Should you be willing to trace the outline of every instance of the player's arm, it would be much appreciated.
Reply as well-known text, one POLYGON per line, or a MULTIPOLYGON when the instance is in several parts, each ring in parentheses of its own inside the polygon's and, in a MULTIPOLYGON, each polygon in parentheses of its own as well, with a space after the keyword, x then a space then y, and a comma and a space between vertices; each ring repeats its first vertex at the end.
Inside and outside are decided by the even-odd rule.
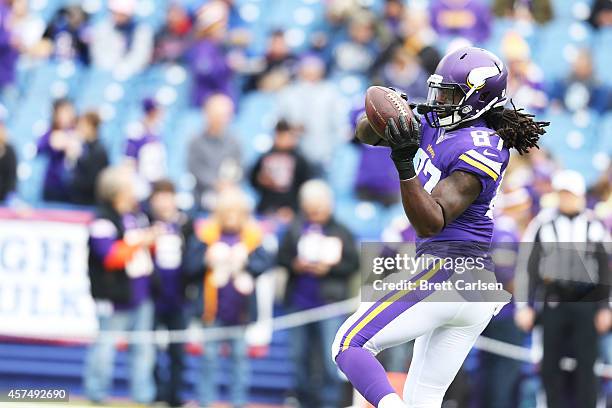
POLYGON ((401 115, 396 123, 393 119, 389 119, 385 132, 386 139, 392 150, 391 157, 398 171, 400 182, 402 201, 405 212, 411 223, 420 237, 428 237, 438 234, 446 225, 454 220, 470 206, 481 192, 481 183, 475 175, 461 171, 456 171, 439 183, 431 194, 427 193, 416 176, 413 161, 420 144, 420 128, 416 119, 401 115))
POLYGON ((419 237, 428 237, 438 234, 445 226, 453 221, 467 209, 481 193, 481 183, 475 175, 461 171, 455 171, 448 177, 439 182, 430 195, 425 190, 417 177, 400 181, 400 187, 403 207, 407 216, 419 237))
POLYGON ((386 140, 380 137, 372 127, 369 122, 365 113, 359 120, 355 129, 355 137, 360 141, 365 144, 376 146, 389 146, 386 140))

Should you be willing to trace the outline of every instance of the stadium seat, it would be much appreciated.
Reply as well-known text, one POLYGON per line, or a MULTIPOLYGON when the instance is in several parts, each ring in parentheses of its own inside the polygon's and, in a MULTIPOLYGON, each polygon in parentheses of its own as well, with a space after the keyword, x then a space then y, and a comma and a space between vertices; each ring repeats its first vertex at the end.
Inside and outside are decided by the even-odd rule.
POLYGON ((273 95, 261 92, 253 92, 246 95, 242 101, 235 122, 235 128, 243 150, 243 163, 250 169, 257 157, 271 147, 273 130, 277 119, 277 110, 276 101, 273 95))
POLYGON ((583 14, 585 7, 588 11, 590 8, 591 1, 581 0, 555 0, 550 2, 553 8, 555 19, 565 21, 570 21, 575 19, 583 14))
POLYGON ((187 146, 191 138, 196 136, 203 130, 203 121, 200 109, 191 109, 181 112, 173 121, 171 117, 167 118, 163 133, 163 139, 168 151, 167 153, 169 176, 176 181, 180 180, 182 175, 187 171, 187 164, 186 160, 187 154, 187 146))
POLYGON ((351 198, 346 198, 337 202, 335 213, 338 220, 343 223, 362 241, 376 241, 380 239, 380 234, 384 209, 379 205, 372 202, 359 200, 351 198))
POLYGON ((537 46, 532 52, 532 56, 535 62, 541 67, 545 67, 546 78, 555 78, 564 77, 568 72, 578 50, 584 47, 589 47, 592 41, 592 29, 588 24, 576 21, 569 23, 562 21, 555 21, 544 27, 540 31, 537 36, 537 46))
POLYGON ((560 163, 565 167, 579 171, 583 174, 588 183, 592 183, 601 171, 597 166, 597 162, 593 160, 595 153, 600 150, 600 141, 598 124, 599 116, 594 112, 589 111, 572 115, 566 113, 550 114, 546 119, 552 121, 549 130, 541 141, 542 146, 547 148, 560 163))
POLYGON ((612 156, 612 112, 609 112, 601 118, 601 124, 599 130, 599 142, 598 149, 612 156))
POLYGON ((349 143, 343 145, 336 151, 332 161, 334 164, 334 171, 327 175, 328 181, 337 198, 342 199, 352 197, 353 194, 357 168, 359 161, 359 149, 355 146, 349 143))
POLYGON ((537 36, 534 30, 524 26, 520 26, 510 19, 504 18, 493 20, 491 33, 490 37, 481 45, 485 48, 498 55, 500 55, 502 50, 501 51, 502 40, 508 32, 515 31, 519 33, 527 42, 532 50, 533 50, 536 45, 537 36))
POLYGON ((594 64, 595 72, 598 78, 599 79, 609 86, 612 86, 612 77, 609 73, 612 65, 612 54, 609 50, 609 47, 612 42, 612 28, 601 28, 595 35, 593 48, 594 54, 594 64))

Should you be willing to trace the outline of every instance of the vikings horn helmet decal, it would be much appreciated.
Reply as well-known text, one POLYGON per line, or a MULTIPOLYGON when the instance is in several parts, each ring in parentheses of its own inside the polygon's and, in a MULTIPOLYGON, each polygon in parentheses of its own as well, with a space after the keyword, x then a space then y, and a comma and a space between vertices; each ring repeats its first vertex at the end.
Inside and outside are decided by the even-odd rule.
POLYGON ((478 118, 491 109, 505 104, 508 71, 502 61, 492 53, 483 49, 475 47, 465 47, 446 55, 440 62, 434 74, 429 77, 428 84, 429 90, 427 103, 419 106, 419 112, 425 115, 427 122, 433 127, 442 127, 451 129, 462 123, 478 118))

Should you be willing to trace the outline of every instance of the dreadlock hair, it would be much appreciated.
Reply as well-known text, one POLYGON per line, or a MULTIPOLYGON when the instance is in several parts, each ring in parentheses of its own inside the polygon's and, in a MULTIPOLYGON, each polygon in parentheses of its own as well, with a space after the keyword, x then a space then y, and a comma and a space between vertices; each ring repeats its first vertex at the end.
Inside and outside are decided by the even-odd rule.
POLYGON ((512 109, 502 107, 496 108, 488 112, 485 118, 487 125, 497 132, 497 133, 504 141, 505 145, 509 148, 514 148, 522 155, 528 152, 530 148, 534 147, 539 148, 538 143, 540 137, 546 133, 545 127, 551 122, 535 121, 533 114, 525 113, 523 108, 517 110, 511 99, 512 109))

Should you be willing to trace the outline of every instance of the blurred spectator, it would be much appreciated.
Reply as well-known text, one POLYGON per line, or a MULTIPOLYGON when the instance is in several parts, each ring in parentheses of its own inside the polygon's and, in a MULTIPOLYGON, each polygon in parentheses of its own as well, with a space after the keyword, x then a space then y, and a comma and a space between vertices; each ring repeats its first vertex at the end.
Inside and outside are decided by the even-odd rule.
MULTIPOLYGON (((523 188, 513 193, 503 195, 499 201, 498 206, 504 206, 496 213, 491 251, 495 274, 498 282, 503 284, 505 290, 510 293, 514 293, 514 278, 519 246, 521 231, 514 217, 522 214, 525 208, 529 207, 530 201, 529 196, 523 188)), ((519 392, 519 384, 523 365, 521 361, 494 353, 483 351, 479 354, 481 371, 479 373, 481 380, 478 395, 483 408, 493 407, 498 408, 513 408, 520 405, 519 392)), ((514 321, 514 304, 510 303, 504 306, 491 321, 483 333, 486 337, 519 347, 524 344, 524 334, 519 330, 514 321)))
POLYGON ((558 199, 558 209, 542 211, 530 224, 524 236, 518 262, 515 297, 517 308, 515 315, 516 324, 524 331, 531 330, 536 320, 535 304, 544 304, 537 317, 543 328, 543 353, 541 371, 548 407, 566 407, 569 400, 560 361, 569 350, 576 359, 574 390, 575 396, 581 407, 593 408, 597 405, 598 381, 593 369, 598 353, 598 334, 607 333, 612 324, 612 315, 609 304, 610 284, 609 257, 604 244, 610 237, 604 226, 589 210, 585 210, 585 183, 583 177, 575 171, 565 170, 556 174, 552 180, 558 199), (548 243, 555 243, 552 248, 548 243))
POLYGON ((390 223, 383 230, 381 234, 381 241, 388 243, 412 243, 416 242, 417 238, 416 232, 407 218, 402 214, 392 219, 390 223))
MULTIPOLYGON (((154 269, 150 251, 160 234, 158 230, 150 227, 147 217, 139 211, 134 189, 132 173, 127 167, 112 167, 102 171, 97 184, 97 193, 100 206, 94 219, 89 228, 89 273, 92 295, 96 303, 96 310, 99 327, 98 337, 89 349, 85 364, 84 387, 87 398, 94 403, 102 403, 107 397, 112 381, 117 338, 107 331, 147 331, 153 329, 154 310, 150 290, 150 279, 154 269)), ((155 359, 155 349, 153 343, 140 341, 130 344, 129 352, 130 362, 130 393, 133 400, 142 404, 151 403, 156 395, 153 374, 155 359)), ((128 336, 128 340, 135 341, 134 337, 128 336)))
POLYGON ((492 16, 488 4, 483 0, 433 0, 430 7, 431 19, 431 23, 436 32, 442 36, 458 36, 463 37, 473 42, 482 42, 488 39, 490 35, 492 22, 492 16))
POLYGON ((351 16, 363 10, 363 6, 359 0, 330 0, 325 3, 326 7, 326 15, 328 23, 332 26, 332 30, 337 27, 344 24, 349 20, 351 16))
POLYGON ((573 112, 585 109, 593 109, 602 114, 609 106, 609 90, 594 76, 592 56, 588 49, 582 49, 576 57, 572 65, 572 69, 569 75, 565 78, 554 81, 549 92, 550 98, 554 104, 563 106, 566 109, 573 112))
POLYGON ((285 32, 281 30, 276 30, 270 34, 266 51, 262 61, 259 63, 260 67, 256 71, 247 81, 245 87, 245 91, 257 89, 265 91, 275 91, 280 89, 288 83, 292 76, 297 61, 295 56, 291 51, 285 39, 285 32))
POLYGON ((135 18, 136 0, 109 0, 108 5, 110 16, 103 19, 93 27, 91 50, 91 57, 94 65, 104 70, 111 70, 123 78, 127 78, 144 70, 151 60, 153 48, 153 33, 150 27, 145 24, 137 22, 135 18))
POLYGON ((587 196, 587 207, 592 208, 596 207, 600 203, 604 203, 608 201, 612 196, 612 164, 610 164, 606 170, 602 172, 600 176, 593 185, 589 188, 587 196))
MULTIPOLYGON (((379 55, 377 61, 373 64, 374 72, 380 71, 380 67, 387 64, 395 57, 395 53, 398 47, 403 48, 407 54, 403 55, 397 56, 411 58, 410 63, 416 62, 410 57, 418 56, 418 62, 428 75, 433 74, 441 58, 440 54, 436 47, 437 35, 431 26, 428 12, 426 8, 412 6, 408 9, 404 7, 402 17, 395 40, 388 43, 385 50, 379 55)), ((396 63, 407 63, 399 58, 396 63)), ((409 75, 410 79, 401 81, 412 82, 409 75)), ((399 77, 395 80, 401 80, 399 77)))
MULTIPOLYGON (((386 244, 382 247, 381 256, 394 256, 397 252, 396 247, 393 243, 398 243, 401 245, 410 245, 404 248, 412 248, 409 246, 415 244, 417 237, 416 232, 405 215, 403 214, 393 218, 389 224, 385 226, 381 234, 380 241, 386 244)), ((411 341, 406 343, 389 348, 383 351, 377 356, 387 372, 400 373, 408 372, 413 352, 415 342, 411 341)))
POLYGON ((349 73, 364 74, 369 70, 373 63, 379 50, 379 47, 376 40, 374 26, 375 16, 367 11, 359 11, 351 16, 348 22, 348 39, 335 45, 333 52, 333 62, 332 64, 334 73, 349 73))
POLYGON ((57 11, 48 24, 44 33, 43 38, 52 44, 53 56, 60 60, 74 60, 86 65, 90 63, 89 47, 90 37, 89 16, 80 5, 72 4, 61 8, 57 11))
POLYGON ((217 93, 222 93, 228 95, 233 95, 232 83, 233 73, 229 63, 224 43, 227 34, 228 16, 228 7, 222 0, 214 0, 202 6, 198 11, 194 29, 196 38, 196 42, 187 54, 187 62, 194 79, 192 101, 195 106, 199 106, 207 101, 210 96, 217 93))
MULTIPOLYGON (((264 272, 271 267, 271 258, 261 246, 262 232, 259 227, 252 219, 248 200, 245 194, 235 187, 228 187, 220 194, 215 207, 213 217, 198 229, 198 234, 205 247, 204 261, 206 269, 202 291, 204 308, 202 317, 205 327, 233 326, 248 323, 251 319, 249 306, 253 301, 255 285, 254 277, 264 272)), ((208 407, 218 400, 218 376, 221 371, 219 365, 219 356, 221 345, 229 343, 231 350, 230 356, 232 365, 229 383, 231 404, 235 407, 244 407, 248 401, 249 379, 249 370, 246 345, 244 335, 223 341, 204 339, 204 351, 201 376, 196 386, 200 405, 208 407)))
POLYGON ((8 140, 7 130, 4 122, 4 118, 0 118, 0 203, 10 199, 11 194, 16 193, 17 171, 17 158, 14 149, 8 140))
POLYGON ((139 198, 143 199, 149 195, 150 188, 150 184, 161 179, 167 175, 167 158, 166 149, 160 137, 160 125, 163 115, 163 111, 160 105, 152 98, 145 98, 142 103, 142 107, 144 115, 137 130, 132 134, 128 134, 128 138, 126 146, 125 155, 128 163, 135 171, 138 176, 138 188, 137 193, 139 198))
POLYGON ((526 41, 516 32, 510 32, 504 36, 502 43, 502 51, 504 59, 507 63, 509 72, 508 79, 507 93, 516 106, 520 106, 529 111, 541 111, 547 107, 548 103, 548 99, 543 90, 543 74, 540 68, 530 59, 530 48, 526 41))
POLYGON ((258 159, 251 173, 251 184, 260 194, 260 199, 257 208, 257 213, 271 215, 276 213, 281 219, 290 220, 298 209, 297 196, 300 188, 312 175, 312 170, 310 165, 297 148, 299 138, 297 130, 284 120, 280 120, 275 127, 275 134, 273 148, 258 159))
POLYGON ((72 145, 72 149, 68 150, 66 155, 67 160, 74 163, 69 180, 70 201, 76 204, 87 205, 94 205, 96 200, 95 193, 96 180, 103 169, 108 166, 109 162, 108 156, 105 148, 99 140, 98 136, 99 132, 100 118, 98 114, 94 112, 87 112, 78 119, 75 132, 81 143, 72 145))
POLYGON ((157 63, 170 62, 181 62, 188 47, 191 39, 190 33, 192 28, 192 21, 186 9, 179 2, 172 2, 168 7, 165 23, 155 37, 155 45, 153 61, 157 63))
POLYGON ((512 18, 521 20, 532 19, 541 24, 549 22, 553 17, 553 13, 551 0, 532 0, 528 1, 520 0, 494 0, 493 2, 492 9, 496 16, 512 18))
POLYGON ((325 66, 321 59, 313 55, 305 55, 300 62, 298 80, 285 88, 279 95, 278 103, 280 116, 285 118, 291 123, 302 126, 304 130, 301 143, 301 147, 305 157, 322 171, 329 165, 335 150, 346 138, 347 133, 346 124, 346 112, 341 102, 342 98, 334 84, 324 79, 325 73, 325 66))
MULTIPOLYGON (((375 147, 359 143, 360 156, 355 183, 355 188, 358 197, 364 200, 370 200, 378 202, 386 206, 389 206, 397 202, 399 198, 399 186, 394 166, 388 159, 390 152, 389 148, 385 147, 375 147)), ((361 104, 360 107, 353 110, 351 113, 353 128, 365 113, 365 109, 361 104)))
MULTIPOLYGON (((292 310, 304 310, 347 299, 349 295, 349 283, 358 271, 359 257, 353 235, 346 227, 336 221, 333 216, 333 195, 328 185, 320 180, 309 180, 300 189, 299 198, 302 214, 290 226, 282 239, 278 253, 278 263, 289 271, 289 279, 286 291, 286 303, 292 310)), ((303 407, 340 407, 340 388, 341 382, 336 368, 331 359, 320 357, 325 354, 344 318, 340 316, 300 326, 293 329, 291 342, 296 376, 297 398, 303 407), (316 367, 312 367, 312 361, 318 358, 320 362, 316 367)))
POLYGON ((421 67, 419 57, 406 47, 396 46, 391 52, 390 58, 382 67, 379 73, 382 82, 387 86, 393 87, 402 91, 407 94, 411 102, 425 101, 427 97, 427 85, 428 73, 421 67))
POLYGON ((227 26, 227 39, 230 46, 236 51, 240 49, 244 50, 251 42, 251 31, 252 24, 247 23, 243 18, 240 8, 236 1, 237 0, 221 0, 226 6, 228 11, 227 26))
POLYGON ((383 12, 385 27, 390 31, 393 36, 397 37, 402 35, 402 27, 401 27, 404 16, 407 11, 405 2, 402 0, 385 0, 384 8, 383 12))
POLYGON ((589 21, 595 28, 599 28, 612 26, 612 3, 608 0, 594 0, 592 6, 589 21))
POLYGON ((13 0, 10 2, 12 11, 8 21, 11 33, 11 42, 18 50, 23 55, 33 59, 48 57, 52 50, 50 45, 42 40, 43 34, 45 30, 45 22, 41 17, 34 13, 30 13, 28 0, 13 0))
POLYGON ((44 180, 43 193, 43 199, 46 201, 53 201, 68 202, 70 198, 68 188, 69 164, 66 160, 66 152, 76 150, 80 142, 74 131, 76 116, 74 107, 71 101, 64 99, 59 99, 54 102, 53 107, 51 128, 45 133, 41 137, 38 141, 37 148, 38 155, 43 155, 48 157, 48 162, 44 180))
POLYGON ((513 165, 508 168, 505 175, 504 182, 500 196, 496 205, 496 210, 500 210, 500 218, 510 218, 521 236, 534 215, 540 210, 539 205, 540 198, 544 195, 550 193, 549 188, 537 184, 544 184, 538 179, 542 176, 537 176, 530 168, 520 165, 518 168, 513 165))
MULTIPOLYGON (((612 163, 605 172, 604 171, 597 183, 589 190, 590 207, 592 207, 600 219, 602 219, 608 231, 612 231, 612 163)), ((608 361, 612 363, 612 348, 610 348, 611 355, 608 361)), ((612 341, 612 334, 610 337, 612 341)))
MULTIPOLYGON (((228 12, 228 27, 233 36, 234 35, 241 30, 248 31, 249 24, 243 19, 241 15, 239 6, 237 5, 235 0, 219 0, 226 5, 228 12)), ((245 34, 243 31, 241 35, 245 34)))
POLYGON ((558 169, 558 164, 555 163, 549 152, 543 149, 531 149, 529 156, 520 156, 514 157, 510 164, 504 179, 504 191, 511 193, 516 190, 524 188, 531 198, 531 203, 529 211, 523 215, 521 220, 515 217, 515 220, 520 223, 521 229, 524 229, 531 219, 539 213, 543 203, 545 207, 551 207, 546 203, 553 192, 552 183, 552 176, 558 169))
POLYGON ((11 9, 5 0, 0 1, 0 90, 4 89, 6 85, 12 84, 15 78, 15 70, 18 57, 18 50, 10 28, 11 9))
MULTIPOLYGON (((202 270, 188 270, 187 257, 203 257, 203 252, 191 245, 192 240, 197 239, 194 234, 193 221, 177 209, 175 187, 171 181, 164 179, 153 183, 151 195, 148 201, 151 220, 160 231, 155 243, 154 262, 156 274, 153 284, 155 303, 155 326, 158 330, 163 327, 169 330, 186 330, 188 321, 187 308, 186 285, 190 276, 201 275, 202 270)), ((157 400, 166 402, 171 407, 181 406, 183 402, 180 393, 183 384, 184 358, 184 344, 173 342, 168 345, 167 350, 169 361, 168 366, 163 366, 159 358, 156 370, 157 400)))
POLYGON ((226 95, 218 94, 210 97, 204 105, 203 112, 207 123, 205 131, 200 135, 195 136, 188 145, 187 162, 188 169, 195 178, 194 196, 196 204, 196 208, 209 209, 213 207, 217 191, 228 183, 232 184, 240 179, 242 175, 242 171, 240 163, 241 157, 241 150, 238 141, 231 133, 229 126, 233 118, 234 105, 231 99, 226 95))

